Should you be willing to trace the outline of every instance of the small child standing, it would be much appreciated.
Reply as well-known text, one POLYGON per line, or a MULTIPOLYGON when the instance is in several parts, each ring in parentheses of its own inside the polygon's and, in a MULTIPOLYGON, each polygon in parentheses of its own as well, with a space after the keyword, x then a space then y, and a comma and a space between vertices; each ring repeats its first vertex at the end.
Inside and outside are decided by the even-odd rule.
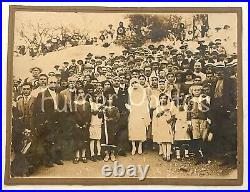
POLYGON ((95 162, 102 159, 101 154, 101 142, 100 144, 102 130, 103 114, 103 107, 101 103, 103 101, 99 101, 98 97, 93 97, 93 100, 91 99, 90 98, 91 112, 92 113, 90 126, 89 130, 90 144, 90 151, 91 155, 90 160, 94 161, 95 162), (96 145, 97 151, 97 155, 95 155, 95 143, 96 145))
POLYGON ((104 125, 102 133, 102 145, 101 145, 104 149, 105 150, 105 154, 104 161, 107 162, 110 158, 112 162, 116 161, 115 155, 116 145, 115 138, 117 131, 118 119, 119 121, 120 116, 118 108, 113 105, 113 97, 112 95, 108 95, 106 105, 104 109, 104 125))
POLYGON ((163 155, 163 160, 166 161, 170 161, 171 159, 171 148, 173 141, 173 137, 172 124, 174 117, 171 112, 169 108, 168 101, 168 97, 165 93, 161 93, 159 97, 160 104, 156 109, 153 114, 152 129, 153 138, 153 142, 155 142, 159 144, 159 149, 162 151, 163 155))
POLYGON ((188 125, 190 125, 192 132, 193 139, 192 141, 197 161, 196 164, 206 163, 205 158, 203 152, 205 138, 207 138, 208 132, 208 113, 210 105, 210 98, 205 95, 201 94, 202 86, 197 84, 196 86, 193 86, 192 91, 192 97, 188 104, 188 112, 187 117, 188 121, 188 125))
POLYGON ((189 149, 190 137, 188 133, 187 116, 187 107, 184 103, 184 98, 185 96, 183 92, 179 92, 175 89, 173 89, 171 93, 171 99, 173 102, 173 104, 171 110, 173 114, 174 114, 176 119, 174 127, 174 142, 175 146, 176 158, 178 160, 182 157, 180 156, 187 158, 189 157, 189 149))

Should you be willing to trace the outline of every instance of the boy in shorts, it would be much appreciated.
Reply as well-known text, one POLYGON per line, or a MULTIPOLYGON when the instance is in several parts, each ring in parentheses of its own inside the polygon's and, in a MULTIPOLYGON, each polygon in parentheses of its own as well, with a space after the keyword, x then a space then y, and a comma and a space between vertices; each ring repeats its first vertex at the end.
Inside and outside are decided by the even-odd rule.
POLYGON ((188 105, 187 109, 188 109, 187 117, 189 128, 191 129, 192 133, 192 139, 193 147, 197 161, 196 164, 206 163, 205 157, 203 151, 204 145, 204 141, 206 140, 208 133, 208 113, 210 106, 210 99, 206 95, 202 94, 202 86, 198 84, 197 85, 193 85, 192 90, 192 97, 189 102, 188 105))

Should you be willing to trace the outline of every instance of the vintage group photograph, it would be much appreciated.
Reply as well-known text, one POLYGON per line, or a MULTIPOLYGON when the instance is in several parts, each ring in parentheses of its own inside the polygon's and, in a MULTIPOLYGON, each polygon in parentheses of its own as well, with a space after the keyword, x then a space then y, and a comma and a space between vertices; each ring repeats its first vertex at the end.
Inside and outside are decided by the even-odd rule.
POLYGON ((242 154, 243 147, 242 138, 242 122, 241 80, 241 16, 240 9, 234 8, 181 9, 161 8, 131 9, 99 7, 95 9, 66 7, 23 8, 19 6, 13 8, 10 15, 10 36, 8 62, 8 102, 6 158, 7 178, 28 182, 33 180, 56 178, 62 185, 65 178, 82 179, 104 179, 105 183, 113 179, 128 179, 150 183, 150 179, 159 178, 162 184, 169 179, 203 181, 209 180, 222 181, 238 180, 243 175, 238 166, 243 163, 242 154))

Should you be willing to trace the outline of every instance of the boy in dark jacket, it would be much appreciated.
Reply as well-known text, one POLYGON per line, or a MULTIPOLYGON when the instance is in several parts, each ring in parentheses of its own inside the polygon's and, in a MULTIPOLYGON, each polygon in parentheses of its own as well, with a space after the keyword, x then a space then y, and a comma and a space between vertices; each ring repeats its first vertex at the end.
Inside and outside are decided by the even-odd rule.
POLYGON ((208 131, 208 117, 207 117, 209 109, 210 104, 210 100, 209 96, 207 96, 201 93, 202 87, 203 86, 198 85, 194 85, 192 91, 192 97, 189 102, 188 105, 188 109, 187 118, 189 126, 192 131, 193 143, 194 150, 196 157, 197 161, 196 164, 204 163, 205 162, 205 158, 203 153, 203 149, 205 138, 207 137, 208 131))

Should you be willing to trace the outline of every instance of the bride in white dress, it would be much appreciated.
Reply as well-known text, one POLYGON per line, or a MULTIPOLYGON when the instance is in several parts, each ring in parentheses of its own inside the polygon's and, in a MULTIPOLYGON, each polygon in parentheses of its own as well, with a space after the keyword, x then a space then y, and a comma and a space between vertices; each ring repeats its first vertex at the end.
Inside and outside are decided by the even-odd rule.
POLYGON ((135 78, 132 78, 130 82, 130 86, 128 90, 129 96, 129 104, 125 106, 130 110, 128 127, 129 139, 132 143, 132 154, 133 156, 136 152, 136 142, 138 142, 138 154, 142 154, 142 144, 146 139, 146 132, 150 124, 151 118, 150 120, 149 105, 148 100, 145 88, 144 88, 139 84, 139 80, 135 78))

